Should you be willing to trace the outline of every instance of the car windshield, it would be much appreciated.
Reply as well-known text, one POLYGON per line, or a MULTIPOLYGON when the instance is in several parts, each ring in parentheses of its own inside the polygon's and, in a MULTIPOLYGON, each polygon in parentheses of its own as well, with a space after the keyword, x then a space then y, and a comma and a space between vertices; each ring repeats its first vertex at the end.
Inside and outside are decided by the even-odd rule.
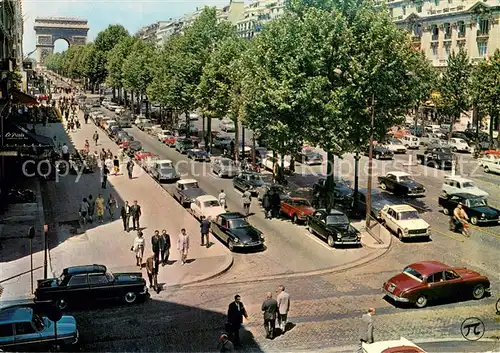
POLYGON ((419 219, 420 217, 417 211, 406 211, 404 212, 400 212, 398 216, 398 219, 401 220, 408 220, 419 219))
POLYGON ((33 322, 38 332, 43 330, 45 325, 43 320, 38 314, 34 314, 33 317, 33 322))
POLYGON ((57 280, 57 284, 60 285, 63 283, 66 277, 64 273, 63 272, 57 280))
POLYGON ((474 188, 475 186, 476 185, 472 182, 463 182, 462 184, 462 188, 474 188))
POLYGON ((409 175, 403 175, 399 177, 399 180, 402 181, 413 181, 413 177, 409 175))
POLYGON ((172 163, 166 162, 160 164, 161 168, 161 169, 168 168, 172 168, 172 163))
POLYGON ((262 178, 258 175, 255 175, 251 174, 250 176, 249 174, 248 180, 254 182, 263 182, 262 178))
POLYGON ((475 198, 467 200, 467 202, 469 207, 478 207, 487 206, 487 203, 485 199, 481 198, 475 198))
POLYGON ((106 272, 105 275, 109 282, 115 281, 113 280, 115 279, 113 274, 110 272, 106 272))
POLYGON ((411 267, 409 266, 408 266, 404 268, 403 273, 404 273, 411 276, 416 278, 420 281, 423 281, 423 275, 411 267))
POLYGON ((216 200, 208 200, 210 201, 205 201, 204 203, 204 207, 208 208, 213 207, 219 207, 220 205, 218 201, 216 200))
POLYGON ((221 165, 226 166, 230 166, 232 165, 232 161, 230 160, 222 160, 220 161, 221 165))
POLYGON ((298 206, 311 206, 308 200, 295 200, 291 203, 293 203, 293 205, 298 206))
POLYGON ((185 189, 194 188, 199 188, 199 186, 197 182, 194 182, 190 183, 185 183, 184 186, 185 189))
POLYGON ((160 173, 168 173, 172 171, 172 168, 167 167, 163 167, 162 169, 161 167, 160 173))
POLYGON ((326 219, 326 224, 331 225, 343 224, 347 224, 348 223, 348 219, 347 216, 342 214, 343 215, 328 215, 326 219))
POLYGON ((390 143, 394 145, 402 145, 403 143, 401 141, 397 140, 391 140, 390 143))
POLYGON ((229 221, 229 228, 233 229, 240 228, 248 227, 249 225, 245 218, 240 218, 238 219, 233 219, 229 221))

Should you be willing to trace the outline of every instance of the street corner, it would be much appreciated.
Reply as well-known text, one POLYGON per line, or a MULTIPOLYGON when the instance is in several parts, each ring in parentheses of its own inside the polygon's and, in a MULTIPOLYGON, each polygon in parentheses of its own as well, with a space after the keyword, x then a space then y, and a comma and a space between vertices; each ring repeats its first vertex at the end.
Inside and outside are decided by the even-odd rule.
POLYGON ((377 222, 376 223, 372 223, 369 230, 365 227, 364 221, 360 221, 358 222, 353 222, 352 225, 360 232, 361 236, 361 244, 365 247, 372 249, 389 249, 392 244, 392 236, 390 232, 381 224, 377 222))

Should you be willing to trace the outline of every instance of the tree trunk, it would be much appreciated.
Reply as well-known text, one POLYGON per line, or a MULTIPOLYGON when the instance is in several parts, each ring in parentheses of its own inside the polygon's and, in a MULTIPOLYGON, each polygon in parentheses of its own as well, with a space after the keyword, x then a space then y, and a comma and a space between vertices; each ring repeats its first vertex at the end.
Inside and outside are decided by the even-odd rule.
POLYGON ((134 92, 132 92, 134 91, 130 92, 131 98, 130 104, 130 108, 132 112, 132 114, 135 114, 134 105, 134 92))
POLYGON ((234 119, 235 127, 235 140, 233 152, 235 157, 235 160, 239 160, 239 128, 238 119, 234 119))
POLYGON ((326 208, 328 213, 333 208, 335 203, 334 196, 334 165, 335 157, 332 151, 327 151, 327 176, 325 185, 326 189, 326 208))
POLYGON ((185 114, 186 128, 186 137, 189 137, 190 135, 190 120, 189 113, 187 110, 183 113, 185 114))
POLYGON ((113 101, 116 101, 116 90, 113 86, 112 91, 112 97, 113 101))
POLYGON ((128 101, 128 93, 124 88, 123 92, 124 94, 124 98, 125 104, 123 104, 127 107, 129 102, 128 101))
POLYGON ((212 151, 212 119, 211 117, 207 117, 207 133, 206 131, 207 137, 207 141, 205 142, 208 149, 207 151, 211 153, 212 151))

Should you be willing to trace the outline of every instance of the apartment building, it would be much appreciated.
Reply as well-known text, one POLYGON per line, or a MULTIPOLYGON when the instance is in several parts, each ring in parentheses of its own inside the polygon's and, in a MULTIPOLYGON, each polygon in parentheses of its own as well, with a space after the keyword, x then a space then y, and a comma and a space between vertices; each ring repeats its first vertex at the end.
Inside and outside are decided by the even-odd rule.
POLYGON ((486 0, 482 1, 468 0, 441 0, 421 1, 389 0, 386 4, 395 22, 398 26, 407 30, 411 33, 411 39, 415 46, 423 51, 434 67, 443 67, 447 65, 448 58, 453 51, 457 52, 460 48, 464 48, 468 53, 473 63, 492 55, 496 49, 500 49, 500 28, 499 24, 500 10, 497 0, 486 0))
POLYGON ((150 25, 146 26, 145 26, 139 29, 135 36, 145 41, 153 43, 156 43, 157 39, 156 33, 161 23, 157 22, 150 25))
POLYGON ((251 39, 254 35, 259 33, 262 29, 264 24, 279 17, 284 13, 285 5, 285 0, 257 0, 245 5, 243 13, 240 18, 236 23, 236 29, 240 37, 251 39))
POLYGON ((163 21, 159 22, 159 26, 155 34, 156 36, 156 44, 159 48, 164 45, 170 36, 180 32, 183 26, 183 18, 179 19, 172 19, 172 18, 167 21, 163 21))

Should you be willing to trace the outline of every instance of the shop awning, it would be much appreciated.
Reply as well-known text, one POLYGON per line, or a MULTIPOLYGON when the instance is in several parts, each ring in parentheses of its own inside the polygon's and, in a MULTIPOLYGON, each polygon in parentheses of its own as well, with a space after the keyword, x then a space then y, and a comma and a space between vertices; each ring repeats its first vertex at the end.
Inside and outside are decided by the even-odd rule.
POLYGON ((3 128, 3 134, 2 138, 3 146, 1 144, 0 147, 4 150, 11 148, 24 148, 33 147, 46 148, 50 148, 54 147, 54 143, 52 139, 48 137, 36 134, 22 127, 15 124, 9 122, 5 122, 3 128))
POLYGON ((13 103, 18 104, 34 105, 38 105, 39 104, 38 100, 34 97, 30 95, 17 90, 12 90, 11 92, 13 99, 13 103))

